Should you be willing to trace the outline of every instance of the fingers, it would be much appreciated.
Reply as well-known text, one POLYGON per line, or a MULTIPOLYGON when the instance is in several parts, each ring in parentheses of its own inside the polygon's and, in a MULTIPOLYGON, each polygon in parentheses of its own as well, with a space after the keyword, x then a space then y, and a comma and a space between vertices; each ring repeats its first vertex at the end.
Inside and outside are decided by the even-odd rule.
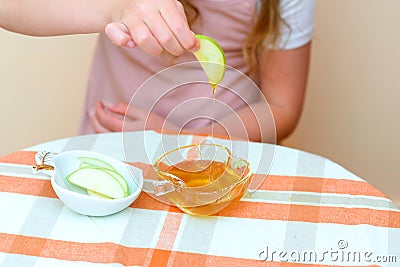
POLYGON ((124 115, 126 114, 128 108, 128 104, 125 102, 118 102, 116 105, 112 106, 108 106, 108 110, 109 110, 114 113, 125 116, 124 115))
POLYGON ((124 102, 120 102, 113 106, 106 106, 101 102, 96 103, 95 115, 92 119, 92 124, 94 129, 96 133, 113 132, 128 131, 145 130, 145 124, 146 112, 142 109, 133 107, 124 102))
POLYGON ((179 129, 174 125, 166 121, 164 117, 139 107, 129 105, 125 102, 120 102, 112 106, 106 106, 101 101, 96 104, 95 114, 92 119, 92 123, 94 130, 98 133, 122 131, 152 130, 158 130, 162 129, 175 130, 179 129))
POLYGON ((120 115, 125 116, 132 120, 145 120, 149 116, 149 112, 148 112, 144 109, 134 106, 129 106, 128 103, 124 102, 119 102, 113 106, 108 106, 107 109, 112 112, 120 115))
POLYGON ((149 0, 147 1, 127 1, 128 5, 123 7, 120 17, 123 22, 111 23, 106 26, 105 31, 107 36, 113 44, 124 47, 132 47, 139 46, 147 53, 151 55, 158 55, 166 51, 177 57, 187 50, 194 51, 198 50, 199 46, 198 40, 194 37, 194 33, 190 30, 182 4, 178 1, 174 0, 149 0))
POLYGON ((132 48, 136 46, 131 36, 128 28, 124 23, 120 22, 116 23, 109 23, 105 28, 105 32, 110 41, 115 45, 130 48, 132 48))
POLYGON ((94 117, 91 117, 92 128, 93 127, 95 133, 105 133, 110 132, 110 130, 105 128, 105 127, 102 126, 95 116, 93 116, 94 117))
POLYGON ((96 105, 95 114, 93 122, 95 124, 92 126, 97 126, 98 130, 102 130, 106 129, 106 130, 115 132, 122 131, 123 127, 123 117, 117 116, 108 112, 107 111, 104 105, 100 102, 99 101, 96 105))
POLYGON ((134 106, 130 105, 126 110, 126 116, 137 120, 147 121, 149 116, 151 112, 147 110, 134 106))
POLYGON ((139 21, 134 24, 134 29, 131 33, 133 39, 136 44, 140 47, 147 53, 154 56, 158 55, 162 53, 164 49, 162 46, 152 33, 149 28, 144 22, 139 21))
POLYGON ((169 28, 173 34, 174 39, 176 39, 184 50, 190 50, 195 49, 198 44, 198 40, 194 36, 192 32, 189 27, 183 7, 180 3, 175 3, 177 4, 172 4, 165 6, 160 9, 160 13, 164 21, 169 28))
POLYGON ((174 29, 170 29, 168 25, 164 20, 160 13, 156 14, 156 15, 145 20, 145 23, 153 35, 154 35, 162 49, 168 52, 173 55, 178 56, 184 52, 185 48, 181 45, 179 41, 172 31, 174 29))
POLYGON ((189 21, 188 20, 186 16, 186 12, 185 14, 184 8, 181 2, 177 1, 175 2, 177 3, 175 3, 178 10, 180 14, 185 21, 189 21))
POLYGON ((165 119, 161 116, 146 109, 131 105, 125 102, 120 102, 112 106, 107 107, 108 111, 121 115, 125 116, 125 121, 124 130, 135 130, 156 129, 160 129, 164 123, 165 119))

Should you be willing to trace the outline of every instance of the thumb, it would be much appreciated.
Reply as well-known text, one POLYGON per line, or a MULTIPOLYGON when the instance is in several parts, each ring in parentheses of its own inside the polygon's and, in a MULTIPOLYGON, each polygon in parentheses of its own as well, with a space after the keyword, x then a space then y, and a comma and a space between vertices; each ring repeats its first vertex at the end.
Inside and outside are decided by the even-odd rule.
POLYGON ((123 47, 132 48, 136 46, 131 37, 128 27, 122 22, 114 22, 106 25, 105 30, 106 35, 111 42, 115 45, 123 47))
POLYGON ((128 104, 124 102, 118 102, 116 105, 110 106, 107 107, 109 111, 122 115, 126 115, 124 114, 126 113, 128 108, 128 104))

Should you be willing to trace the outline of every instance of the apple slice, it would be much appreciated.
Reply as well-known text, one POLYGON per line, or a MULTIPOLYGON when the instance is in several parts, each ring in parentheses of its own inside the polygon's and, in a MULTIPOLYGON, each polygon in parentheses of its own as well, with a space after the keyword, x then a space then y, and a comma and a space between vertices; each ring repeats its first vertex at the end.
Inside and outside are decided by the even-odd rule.
POLYGON ((102 160, 96 158, 86 157, 78 157, 77 159, 81 161, 82 162, 80 166, 81 167, 88 167, 90 166, 103 168, 108 169, 115 171, 116 171, 114 167, 108 163, 102 160))
POLYGON ((115 171, 108 169, 101 169, 106 172, 118 181, 122 187, 124 191, 125 195, 125 197, 129 195, 129 188, 127 183, 124 177, 116 171, 115 171))
POLYGON ((87 189, 88 196, 89 195, 95 197, 107 199, 113 199, 105 195, 97 193, 97 192, 87 189))
POLYGON ((112 175, 108 172, 102 169, 98 168, 80 168, 72 173, 66 177, 67 181, 77 186, 87 189, 114 199, 118 198, 122 198, 126 196, 126 192, 118 180, 112 175))
POLYGON ((111 169, 99 167, 95 167, 84 162, 83 161, 80 165, 80 168, 93 168, 100 169, 106 172, 115 178, 120 184, 124 190, 125 194, 125 196, 128 196, 129 194, 129 188, 127 183, 123 176, 118 173, 115 169, 111 170, 111 169))
POLYGON ((219 44, 215 40, 207 36, 198 34, 194 36, 199 40, 200 44, 200 49, 194 53, 195 56, 200 63, 207 76, 208 80, 213 88, 214 89, 222 80, 225 74, 226 66, 226 58, 223 50, 219 44))

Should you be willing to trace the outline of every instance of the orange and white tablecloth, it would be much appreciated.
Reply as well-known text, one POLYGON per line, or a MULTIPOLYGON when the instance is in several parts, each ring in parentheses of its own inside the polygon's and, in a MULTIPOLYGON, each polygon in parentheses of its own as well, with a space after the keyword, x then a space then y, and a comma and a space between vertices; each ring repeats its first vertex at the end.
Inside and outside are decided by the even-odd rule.
MULTIPOLYGON (((157 201, 143 192, 130 207, 114 215, 103 217, 91 217, 78 214, 63 205, 52 190, 49 177, 31 172, 35 153, 42 150, 58 152, 76 149, 86 149, 126 161, 127 148, 143 166, 149 167, 161 146, 159 140, 178 139, 173 135, 164 135, 151 131, 124 134, 115 133, 72 137, 41 144, 0 157, 0 267, 48 266, 86 266, 90 267, 115 266, 400 266, 400 209, 381 192, 365 181, 328 159, 302 151, 274 145, 273 157, 267 177, 253 194, 248 194, 237 204, 213 216, 194 216, 183 213, 176 208, 157 201)), ((271 147, 266 144, 248 143, 249 162, 255 166, 260 159, 258 152, 271 147)), ((199 141, 199 136, 180 136, 179 144, 199 141)), ((233 146, 242 142, 232 141, 233 146)), ((220 138, 216 142, 226 142, 220 138)))

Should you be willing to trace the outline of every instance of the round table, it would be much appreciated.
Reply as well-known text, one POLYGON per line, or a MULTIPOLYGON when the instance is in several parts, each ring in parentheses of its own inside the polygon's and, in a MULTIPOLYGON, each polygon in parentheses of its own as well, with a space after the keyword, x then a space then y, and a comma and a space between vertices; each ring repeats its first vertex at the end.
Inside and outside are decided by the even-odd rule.
MULTIPOLYGON (((400 209, 380 191, 364 180, 326 158, 302 151, 281 146, 274 146, 270 167, 264 174, 268 174, 254 192, 247 194, 236 204, 212 216, 194 216, 183 213, 175 207, 159 202, 143 192, 130 207, 114 215, 103 217, 90 217, 73 212, 58 199, 51 186, 48 176, 31 172, 35 154, 43 150, 57 152, 80 149, 97 152, 122 160, 126 160, 126 147, 130 146, 134 159, 147 167, 154 158, 161 146, 160 141, 173 144, 201 142, 205 137, 199 136, 180 136, 149 131, 126 133, 114 133, 79 136, 43 143, 0 157, 0 266, 235 266, 298 266, 302 264, 321 266, 400 266, 400 209)), ((272 148, 269 144, 247 142, 249 161, 260 160, 259 153, 272 148)), ((243 145, 244 141, 230 141, 235 148, 243 145)), ((215 142, 226 142, 226 140, 215 138, 215 142)))

